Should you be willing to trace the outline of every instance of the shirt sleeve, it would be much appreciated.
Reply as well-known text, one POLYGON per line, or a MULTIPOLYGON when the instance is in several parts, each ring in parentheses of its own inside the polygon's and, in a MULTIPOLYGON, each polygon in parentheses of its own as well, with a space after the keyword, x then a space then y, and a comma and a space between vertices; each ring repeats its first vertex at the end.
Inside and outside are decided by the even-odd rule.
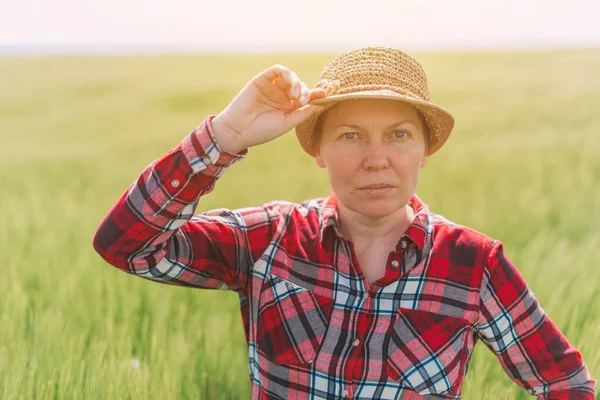
POLYGON ((147 279, 168 284, 201 288, 244 290, 247 283, 249 271, 255 260, 266 247, 272 234, 272 224, 277 218, 276 202, 257 207, 232 210, 222 208, 194 215, 199 199, 213 190, 216 181, 232 164, 246 157, 247 149, 236 155, 221 151, 212 131, 212 120, 215 115, 210 115, 176 147, 146 167, 141 174, 122 195, 105 216, 98 227, 93 240, 93 247, 105 261, 123 271, 147 279))
POLYGON ((493 241, 489 255, 482 286, 478 330, 479 337, 498 358, 504 370, 516 384, 539 399, 594 399, 596 381, 591 377, 579 351, 571 344, 545 312, 530 289, 519 271, 503 252, 503 244, 499 241, 493 241))

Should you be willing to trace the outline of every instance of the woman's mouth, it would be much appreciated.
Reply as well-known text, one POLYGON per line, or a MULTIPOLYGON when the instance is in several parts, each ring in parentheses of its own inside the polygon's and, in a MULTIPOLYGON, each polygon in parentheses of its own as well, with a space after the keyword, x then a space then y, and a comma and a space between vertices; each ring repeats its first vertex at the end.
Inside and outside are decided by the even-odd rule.
POLYGON ((388 192, 392 190, 394 187, 390 185, 386 184, 371 184, 373 185, 369 185, 359 188, 360 191, 364 193, 371 194, 383 194, 388 192))

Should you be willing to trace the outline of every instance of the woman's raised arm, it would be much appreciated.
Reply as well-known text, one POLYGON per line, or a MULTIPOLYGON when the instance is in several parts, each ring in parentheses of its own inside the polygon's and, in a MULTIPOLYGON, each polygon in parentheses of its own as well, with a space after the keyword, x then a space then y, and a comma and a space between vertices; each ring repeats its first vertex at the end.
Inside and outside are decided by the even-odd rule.
POLYGON ((201 214, 193 214, 200 198, 213 190, 216 182, 232 164, 244 158, 249 147, 263 143, 280 136, 319 108, 305 103, 325 94, 323 90, 309 91, 293 72, 280 65, 275 65, 254 77, 219 115, 208 117, 176 147, 148 165, 106 214, 95 232, 93 246, 100 256, 110 264, 128 273, 163 283, 184 286, 241 290, 245 288, 250 267, 265 249, 276 228, 279 213, 277 202, 237 210, 217 209, 201 214))

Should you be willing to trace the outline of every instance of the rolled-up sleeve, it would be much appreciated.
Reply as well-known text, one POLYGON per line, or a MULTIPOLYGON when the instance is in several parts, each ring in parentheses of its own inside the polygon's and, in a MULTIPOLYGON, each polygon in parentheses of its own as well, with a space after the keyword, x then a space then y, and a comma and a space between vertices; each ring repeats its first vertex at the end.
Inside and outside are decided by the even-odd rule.
POLYGON ((179 145, 148 165, 121 196, 104 217, 97 229, 93 241, 93 247, 105 261, 125 272, 161 283, 202 288, 243 290, 247 282, 248 274, 254 258, 264 249, 271 234, 271 223, 276 217, 276 204, 233 210, 222 208, 199 214, 193 213, 201 197, 212 191, 218 178, 234 163, 245 157, 247 149, 236 155, 221 151, 212 131, 212 114, 181 141, 179 145))
POLYGON ((482 284, 480 310, 478 324, 478 335, 490 350, 494 352, 508 376, 519 386, 538 399, 594 399, 596 382, 591 376, 582 359, 581 353, 569 341, 545 312, 517 268, 504 254, 502 242, 496 240, 492 242, 482 284))

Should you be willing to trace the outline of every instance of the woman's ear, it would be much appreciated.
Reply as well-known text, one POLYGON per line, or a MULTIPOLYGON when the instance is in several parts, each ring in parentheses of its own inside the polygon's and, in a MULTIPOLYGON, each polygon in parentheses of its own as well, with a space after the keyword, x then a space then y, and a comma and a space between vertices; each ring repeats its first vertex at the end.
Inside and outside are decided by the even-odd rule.
POLYGON ((421 161, 420 166, 422 168, 427 164, 428 156, 425 154, 421 161))
POLYGON ((318 146, 317 145, 315 159, 318 166, 322 168, 325 168, 326 166, 324 161, 320 153, 318 146))

